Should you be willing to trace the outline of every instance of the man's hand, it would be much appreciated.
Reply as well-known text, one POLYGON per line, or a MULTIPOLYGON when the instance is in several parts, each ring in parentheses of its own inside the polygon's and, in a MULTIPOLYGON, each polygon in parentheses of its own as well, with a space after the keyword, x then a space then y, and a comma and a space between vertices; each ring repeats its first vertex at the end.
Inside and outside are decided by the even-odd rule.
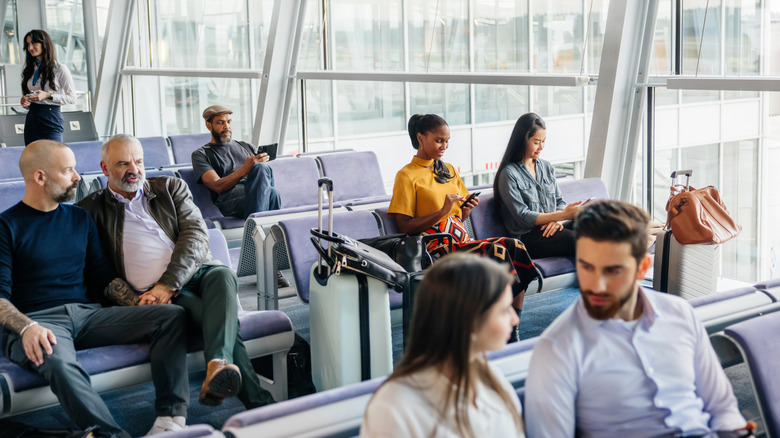
POLYGON ((245 161, 244 165, 249 171, 256 164, 264 162, 267 162, 271 159, 267 153, 260 153, 260 154, 248 156, 245 161))
POLYGON ((161 284, 156 284, 153 288, 140 296, 139 305, 164 304, 170 304, 175 292, 171 289, 161 284))
POLYGON ((40 325, 33 325, 25 330, 22 337, 22 342, 25 353, 29 360, 37 366, 41 366, 44 362, 44 352, 48 355, 53 354, 52 345, 56 345, 56 338, 52 331, 40 325))

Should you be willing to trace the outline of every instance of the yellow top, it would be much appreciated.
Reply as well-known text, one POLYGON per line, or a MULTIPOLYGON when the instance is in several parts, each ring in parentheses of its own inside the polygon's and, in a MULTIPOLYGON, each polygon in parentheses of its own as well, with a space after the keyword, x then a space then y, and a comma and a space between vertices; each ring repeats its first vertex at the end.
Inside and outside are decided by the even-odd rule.
MULTIPOLYGON (((457 193, 464 197, 468 197, 468 191, 460 177, 451 164, 445 163, 451 173, 454 177, 446 183, 441 184, 435 181, 433 171, 433 159, 427 160, 414 156, 410 164, 406 165, 396 174, 391 201, 387 213, 398 213, 414 218, 430 214, 442 208, 446 195, 457 193)), ((447 217, 455 215, 462 217, 459 203, 455 203, 447 217)))

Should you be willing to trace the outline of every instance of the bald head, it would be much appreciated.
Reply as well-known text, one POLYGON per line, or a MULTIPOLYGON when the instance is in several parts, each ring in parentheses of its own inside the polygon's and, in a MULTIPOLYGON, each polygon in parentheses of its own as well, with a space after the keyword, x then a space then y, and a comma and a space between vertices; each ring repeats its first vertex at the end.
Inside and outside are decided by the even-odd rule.
POLYGON ((33 142, 26 146, 22 153, 19 164, 20 169, 23 176, 26 181, 31 180, 36 170, 42 170, 45 172, 50 172, 56 155, 57 157, 63 148, 69 150, 68 146, 62 143, 51 140, 39 140, 33 142))

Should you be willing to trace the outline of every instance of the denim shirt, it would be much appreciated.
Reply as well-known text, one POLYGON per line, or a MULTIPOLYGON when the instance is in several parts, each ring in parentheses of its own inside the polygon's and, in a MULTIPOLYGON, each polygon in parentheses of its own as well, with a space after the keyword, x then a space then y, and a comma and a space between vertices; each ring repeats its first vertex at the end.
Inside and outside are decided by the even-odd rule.
POLYGON ((511 162, 496 176, 500 193, 502 221, 512 237, 519 238, 533 229, 537 218, 540 213, 550 213, 564 209, 567 204, 563 199, 555 178, 553 166, 545 160, 537 159, 536 166, 537 179, 534 179, 530 172, 522 162, 511 162))

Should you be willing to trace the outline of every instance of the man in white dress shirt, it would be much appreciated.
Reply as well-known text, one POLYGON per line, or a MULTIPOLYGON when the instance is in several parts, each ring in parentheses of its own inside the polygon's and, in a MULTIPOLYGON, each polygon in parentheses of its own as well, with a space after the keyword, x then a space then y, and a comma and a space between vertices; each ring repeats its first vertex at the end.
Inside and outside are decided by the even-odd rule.
MULTIPOLYGON (((185 308, 190 320, 202 329, 207 372, 199 398, 201 404, 218 405, 227 397, 237 396, 248 409, 274 402, 270 393, 261 387, 241 337, 237 311, 238 280, 233 270, 211 257, 206 226, 186 184, 180 178, 164 177, 145 178, 142 147, 137 138, 119 133, 103 144, 101 166, 108 179, 107 188, 91 194, 78 203, 95 219, 105 253, 117 272, 139 293, 141 305, 176 304, 185 308)), ((159 431, 178 430, 185 419, 173 417, 170 422, 160 426, 159 431)))
POLYGON ((576 265, 581 297, 546 329, 534 349, 526 385, 525 407, 528 436, 537 437, 597 436, 602 437, 715 436, 726 432, 731 436, 750 436, 747 423, 740 413, 732 388, 718 360, 705 330, 695 317, 692 307, 683 299, 639 287, 652 260, 646 252, 648 215, 638 207, 618 201, 597 201, 584 208, 575 219, 576 265))

